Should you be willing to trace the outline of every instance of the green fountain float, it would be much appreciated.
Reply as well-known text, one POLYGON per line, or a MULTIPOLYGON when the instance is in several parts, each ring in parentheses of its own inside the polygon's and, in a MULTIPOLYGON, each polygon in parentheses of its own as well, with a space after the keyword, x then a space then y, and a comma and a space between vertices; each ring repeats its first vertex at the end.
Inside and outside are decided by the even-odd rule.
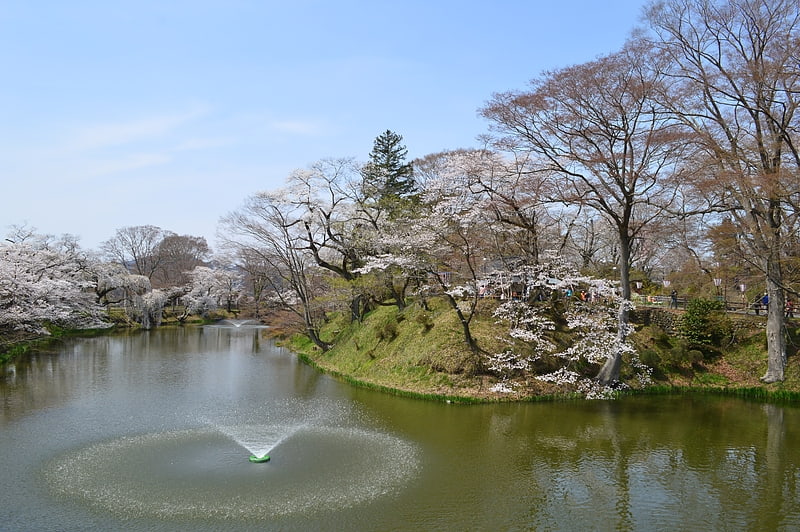
POLYGON ((248 460, 252 463, 262 463, 270 461, 269 452, 298 429, 301 425, 220 425, 214 424, 213 427, 230 438, 250 453, 248 460))

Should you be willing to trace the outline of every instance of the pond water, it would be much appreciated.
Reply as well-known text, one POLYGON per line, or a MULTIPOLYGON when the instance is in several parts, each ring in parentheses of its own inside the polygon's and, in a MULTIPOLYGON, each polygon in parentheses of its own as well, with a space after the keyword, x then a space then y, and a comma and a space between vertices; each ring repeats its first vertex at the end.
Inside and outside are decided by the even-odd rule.
POLYGON ((648 397, 609 401, 527 404, 461 405, 406 399, 352 387, 301 364, 294 355, 263 338, 263 329, 245 325, 164 329, 135 334, 68 341, 54 353, 38 354, 5 367, 0 378, 0 529, 16 531, 157 530, 800 530, 800 408, 714 397, 648 397), (254 465, 247 458, 267 453, 271 461, 254 465))

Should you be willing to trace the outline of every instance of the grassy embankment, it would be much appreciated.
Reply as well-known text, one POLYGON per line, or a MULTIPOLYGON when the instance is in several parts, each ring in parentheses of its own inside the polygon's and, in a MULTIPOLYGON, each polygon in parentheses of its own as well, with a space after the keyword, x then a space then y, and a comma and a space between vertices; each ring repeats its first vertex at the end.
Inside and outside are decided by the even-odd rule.
MULTIPOLYGON (((489 390, 498 379, 474 370, 474 359, 467 348, 454 313, 443 302, 431 301, 428 311, 415 304, 400 312, 394 307, 381 307, 367 315, 362 323, 349 323, 344 319, 333 319, 323 330, 324 339, 336 345, 324 354, 302 335, 293 337, 288 346, 311 365, 351 383, 403 395, 442 400, 464 401, 540 400, 575 397, 571 392, 537 380, 529 376, 516 376, 514 393, 499 393, 489 390)), ((635 393, 672 393, 701 392, 727 394, 764 400, 800 400, 800 361, 796 355, 800 341, 796 324, 790 324, 789 355, 785 382, 766 385, 758 380, 766 372, 766 346, 763 317, 731 315, 722 317, 730 322, 729 334, 716 347, 695 345, 647 320, 640 320, 632 339, 644 361, 653 368, 653 385, 635 393)), ((497 302, 481 301, 480 311, 472 323, 473 332, 482 348, 489 352, 501 351, 502 345, 497 338, 500 326, 495 324, 490 314, 497 302)), ((580 368, 587 375, 594 375, 595 367, 580 368)), ((631 378, 629 371, 624 365, 622 379, 631 378)), ((679 319, 679 313, 661 310, 665 314, 679 319)), ((563 344, 570 340, 562 337, 559 341, 563 344)))

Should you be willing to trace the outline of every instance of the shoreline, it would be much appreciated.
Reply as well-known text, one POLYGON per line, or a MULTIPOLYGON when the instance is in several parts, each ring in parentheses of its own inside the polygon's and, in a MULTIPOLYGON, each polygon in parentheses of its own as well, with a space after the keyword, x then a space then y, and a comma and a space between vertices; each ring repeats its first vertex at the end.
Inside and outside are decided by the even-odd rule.
MULTIPOLYGON (((576 392, 552 390, 552 393, 529 394, 495 392, 488 390, 487 376, 469 377, 459 377, 461 386, 453 385, 419 386, 415 389, 400 382, 381 382, 345 371, 331 360, 325 361, 323 353, 303 348, 298 341, 293 342, 291 338, 272 336, 279 344, 286 348, 303 363, 322 373, 353 386, 405 398, 457 404, 475 404, 545 402, 592 400, 576 392)), ((619 390, 610 399, 641 395, 676 395, 691 394, 735 397, 763 402, 791 404, 800 402, 800 392, 784 388, 783 383, 754 385, 747 382, 736 382, 724 384, 696 384, 656 382, 644 388, 619 390)), ((109 334, 125 334, 136 330, 116 327, 98 329, 75 331, 60 331, 55 335, 29 337, 16 341, 8 342, 9 347, 0 356, 0 365, 6 365, 33 352, 46 350, 66 337, 90 337, 109 334)), ((445 373, 442 377, 456 377, 445 373)))
MULTIPOLYGON (((361 379, 320 363, 312 356, 307 353, 296 351, 287 345, 287 349, 303 363, 324 374, 356 387, 412 399, 459 404, 527 403, 540 402, 595 401, 577 393, 562 393, 518 396, 497 394, 487 394, 482 396, 441 393, 435 390, 421 391, 411 390, 361 379)), ((666 395, 713 395, 727 397, 732 397, 766 403, 792 404, 800 402, 800 392, 784 390, 770 390, 762 386, 722 386, 700 385, 691 386, 674 384, 668 385, 658 383, 644 388, 619 390, 610 400, 631 396, 666 395)))

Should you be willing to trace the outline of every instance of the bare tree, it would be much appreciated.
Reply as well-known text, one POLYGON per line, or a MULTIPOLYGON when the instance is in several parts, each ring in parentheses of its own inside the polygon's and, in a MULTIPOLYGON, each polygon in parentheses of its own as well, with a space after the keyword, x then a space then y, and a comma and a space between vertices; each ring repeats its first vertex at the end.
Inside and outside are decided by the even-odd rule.
POLYGON ((319 305, 319 287, 313 278, 313 260, 305 241, 305 231, 301 216, 304 212, 291 203, 291 195, 284 191, 277 191, 273 193, 262 193, 251 196, 242 208, 221 219, 221 236, 229 248, 237 249, 253 263, 260 262, 268 268, 260 279, 270 284, 273 290, 273 295, 281 301, 283 307, 302 318, 308 337, 322 350, 327 350, 331 345, 321 339, 320 332, 324 316, 319 305))
POLYGON ((133 273, 146 276, 151 279, 161 264, 163 258, 158 254, 159 246, 166 235, 165 231, 158 227, 150 225, 125 227, 116 231, 115 236, 101 244, 102 250, 110 260, 118 263, 133 273))
POLYGON ((158 287, 164 287, 185 285, 189 280, 186 273, 198 266, 205 265, 210 253, 209 247, 205 238, 167 233, 159 243, 155 252, 159 259, 159 267, 153 274, 152 279, 158 287))
MULTIPOLYGON (((496 94, 482 111, 500 137, 497 144, 516 151, 529 151, 536 155, 540 170, 558 176, 557 198, 566 204, 580 204, 595 210, 616 229, 619 248, 619 270, 623 300, 630 299, 630 272, 632 243, 642 229, 676 203, 679 163, 685 153, 680 130, 652 98, 660 82, 659 74, 649 67, 649 56, 646 49, 630 45, 622 51, 587 63, 551 72, 532 82, 531 91, 496 94)), ((619 379, 621 352, 609 359, 597 376, 605 384, 619 379)), ((622 303, 619 314, 619 334, 623 339, 628 329, 628 306, 622 303)))
POLYGON ((268 277, 270 274, 270 269, 267 262, 256 252, 246 247, 240 249, 237 257, 228 261, 233 264, 235 262, 237 267, 243 272, 245 285, 247 286, 253 299, 254 310, 253 310, 255 318, 261 318, 261 307, 265 298, 267 290, 270 286, 270 281, 268 277))
POLYGON ((564 245, 560 255, 566 258, 574 258, 574 263, 579 264, 581 270, 585 273, 590 272, 607 273, 607 264, 618 264, 617 239, 615 234, 604 219, 597 217, 596 213, 579 208, 566 219, 566 228, 563 233, 564 245))
POLYGON ((787 235, 795 231, 797 222, 798 172, 800 165, 797 142, 798 120, 797 109, 800 90, 800 13, 796 0, 668 0, 650 5, 647 17, 656 35, 651 44, 665 56, 671 83, 661 99, 682 123, 693 131, 708 160, 709 170, 692 182, 701 194, 714 194, 730 208, 730 220, 735 226, 748 256, 764 273, 770 302, 767 323, 768 368, 762 380, 768 383, 783 380, 786 361, 783 265, 787 235))

